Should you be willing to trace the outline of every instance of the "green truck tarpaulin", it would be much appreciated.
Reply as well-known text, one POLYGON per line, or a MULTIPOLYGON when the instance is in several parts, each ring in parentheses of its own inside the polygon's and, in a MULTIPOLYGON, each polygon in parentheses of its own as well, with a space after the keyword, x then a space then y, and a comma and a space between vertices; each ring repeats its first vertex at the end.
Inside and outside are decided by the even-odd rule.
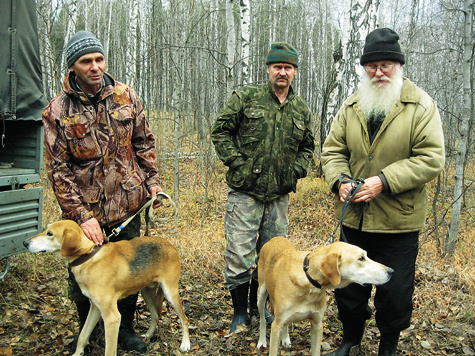
MULTIPOLYGON (((45 99, 43 95, 42 74, 39 49, 35 0, 0 0, 0 42, 1 46, 0 59, 0 103, 2 117, 8 120, 41 120, 41 114, 45 107, 45 99)), ((1 121, 0 117, 0 132, 1 130, 1 121)))

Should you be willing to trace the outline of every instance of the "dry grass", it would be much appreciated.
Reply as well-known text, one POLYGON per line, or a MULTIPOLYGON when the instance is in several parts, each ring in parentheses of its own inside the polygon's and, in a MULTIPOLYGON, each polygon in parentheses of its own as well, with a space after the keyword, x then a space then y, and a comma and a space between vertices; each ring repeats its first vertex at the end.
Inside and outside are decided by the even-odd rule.
MULTIPOLYGON (((223 221, 226 191, 222 166, 213 174, 206 203, 203 207, 203 188, 196 176, 195 163, 189 161, 182 169, 179 203, 180 213, 176 224, 170 221, 155 228, 153 234, 163 236, 173 242, 179 251, 182 263, 181 295, 192 324, 191 333, 192 349, 188 355, 238 355, 267 354, 255 349, 258 335, 257 324, 251 324, 247 332, 231 336, 226 334, 231 318, 231 304, 229 296, 223 285, 223 260, 224 240, 223 221)), ((457 252, 452 260, 442 260, 437 242, 432 236, 421 236, 423 242, 417 264, 415 306, 411 328, 403 333, 399 349, 404 355, 473 355, 475 334, 475 285, 474 228, 472 220, 461 232, 457 252)), ((69 355, 68 344, 78 329, 73 306, 67 297, 66 265, 55 257, 46 255, 33 255, 24 253, 11 258, 11 271, 0 285, 0 355, 69 355)), ((321 178, 311 177, 300 181, 297 194, 291 194, 290 221, 290 238, 302 249, 311 249, 326 242, 334 229, 333 206, 326 184, 321 178)), ((172 311, 164 310, 158 334, 150 343, 150 355, 180 355, 178 348, 181 335, 178 320, 172 311)), ((338 344, 341 334, 335 304, 331 297, 325 323, 324 347, 328 348, 338 344)), ((281 355, 304 355, 309 353, 308 324, 301 323, 292 327, 291 337, 293 345, 290 351, 282 351, 281 355)), ((45 224, 59 219, 59 209, 48 186, 44 181, 45 190, 45 224)), ((375 355, 378 335, 374 321, 370 321, 361 355, 375 355)), ((145 331, 149 317, 142 302, 138 319, 138 330, 145 331)), ((99 354, 102 349, 98 345, 93 354, 99 354)), ((172 187, 168 186, 167 193, 173 193, 172 187)), ((165 176, 165 181, 172 182, 171 177, 165 176)))

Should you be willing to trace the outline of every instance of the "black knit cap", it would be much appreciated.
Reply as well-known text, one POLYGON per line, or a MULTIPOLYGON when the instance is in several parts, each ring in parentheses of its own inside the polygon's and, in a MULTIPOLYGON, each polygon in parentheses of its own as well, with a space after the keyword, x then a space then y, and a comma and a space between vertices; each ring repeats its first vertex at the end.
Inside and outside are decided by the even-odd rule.
POLYGON ((404 56, 401 50, 398 42, 399 36, 396 32, 388 28, 378 28, 370 33, 366 38, 363 54, 360 59, 360 64, 363 65, 367 63, 386 60, 391 61, 395 61, 404 64, 405 62, 404 56))
POLYGON ((98 52, 104 54, 104 50, 101 42, 97 39, 93 33, 86 31, 79 31, 70 38, 67 44, 66 51, 67 64, 69 69, 81 56, 89 53, 93 53, 98 52))

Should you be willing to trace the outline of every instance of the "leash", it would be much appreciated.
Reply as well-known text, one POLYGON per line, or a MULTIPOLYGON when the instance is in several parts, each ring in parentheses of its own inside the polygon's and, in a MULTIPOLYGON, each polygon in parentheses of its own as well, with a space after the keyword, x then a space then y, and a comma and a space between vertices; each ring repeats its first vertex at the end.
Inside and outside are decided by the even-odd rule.
MULTIPOLYGON (((346 174, 342 173, 339 177, 340 184, 352 184, 352 187, 349 193, 346 197, 343 203, 342 213, 337 225, 332 233, 330 239, 329 238, 325 244, 326 245, 335 241, 335 236, 338 229, 342 225, 344 217, 346 213, 349 209, 352 202, 355 196, 364 184, 365 182, 363 178, 354 179, 346 174)), ((345 238, 342 228, 341 231, 341 239, 343 242, 347 242, 346 237, 345 238)))
POLYGON ((174 215, 176 215, 177 211, 175 203, 172 200, 169 195, 163 192, 158 192, 154 199, 150 199, 132 216, 126 220, 126 221, 116 228, 112 230, 112 232, 106 239, 107 243, 111 237, 117 236, 133 219, 143 211, 148 208, 146 217, 147 223, 147 233, 149 228, 149 224, 154 227, 154 221, 164 222, 170 219, 170 217, 164 218, 159 218, 153 219, 153 211, 152 206, 155 202, 164 205, 163 198, 167 199, 170 203, 174 210, 174 215))

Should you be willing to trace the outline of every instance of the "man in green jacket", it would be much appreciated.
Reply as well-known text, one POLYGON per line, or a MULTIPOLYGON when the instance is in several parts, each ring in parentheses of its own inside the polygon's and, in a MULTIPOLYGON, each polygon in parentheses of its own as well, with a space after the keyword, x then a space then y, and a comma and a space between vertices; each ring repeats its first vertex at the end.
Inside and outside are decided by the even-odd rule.
MULTIPOLYGON (((398 42, 399 36, 392 29, 380 28, 372 32, 367 36, 360 62, 364 69, 359 90, 345 101, 334 120, 329 134, 323 146, 321 161, 326 180, 335 194, 336 218, 340 219, 344 202, 354 184, 345 182, 341 174, 354 178, 364 178, 364 183, 356 195, 344 217, 341 238, 366 250, 369 257, 394 269, 394 274, 389 282, 376 288, 374 304, 376 309, 375 317, 381 336, 378 355, 395 355, 401 330, 409 327, 413 307, 412 300, 414 288, 415 263, 418 252, 419 231, 424 228, 426 214, 427 196, 425 184, 438 176, 444 166, 444 141, 441 120, 435 103, 425 92, 403 76, 402 67, 405 61, 398 42)), ((368 302, 373 287, 353 284, 343 289, 337 290, 335 294, 343 327, 343 341, 338 349, 325 355, 341 356, 348 355, 351 347, 360 344, 364 332, 366 320, 372 315, 368 302)))
POLYGON ((267 241, 276 236, 285 236, 288 231, 288 193, 296 190, 297 180, 306 176, 308 166, 312 159, 314 148, 313 124, 311 112, 305 102, 295 94, 291 84, 298 67, 298 54, 292 46, 285 42, 272 43, 267 59, 267 72, 270 80, 265 84, 246 86, 234 92, 215 122, 212 132, 212 139, 218 156, 228 168, 226 177, 229 188, 225 217, 226 250, 224 256, 226 264, 225 271, 225 284, 231 293, 234 310, 234 314, 230 329, 231 333, 236 331, 237 326, 247 322, 248 292, 251 316, 258 315, 257 304, 257 269, 251 270, 257 263, 259 251, 267 241))

